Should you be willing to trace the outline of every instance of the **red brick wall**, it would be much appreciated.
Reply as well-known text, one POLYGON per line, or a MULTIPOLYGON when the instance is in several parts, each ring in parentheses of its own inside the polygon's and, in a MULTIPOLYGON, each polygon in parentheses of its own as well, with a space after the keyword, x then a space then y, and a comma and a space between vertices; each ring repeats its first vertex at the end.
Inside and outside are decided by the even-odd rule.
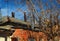
POLYGON ((17 37, 21 40, 19 41, 28 41, 28 37, 34 37, 36 41, 39 41, 39 38, 43 38, 45 40, 43 41, 47 41, 47 36, 42 32, 37 32, 26 30, 20 29, 16 29, 12 36, 13 37, 17 37))

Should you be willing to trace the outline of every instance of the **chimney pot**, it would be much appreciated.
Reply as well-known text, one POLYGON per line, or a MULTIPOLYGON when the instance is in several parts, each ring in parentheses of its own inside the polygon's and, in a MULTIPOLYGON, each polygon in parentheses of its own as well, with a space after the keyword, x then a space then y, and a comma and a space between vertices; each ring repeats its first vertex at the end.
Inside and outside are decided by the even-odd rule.
POLYGON ((12 17, 15 18, 15 15, 14 14, 16 13, 12 12, 12 17))
POLYGON ((26 16, 26 12, 24 12, 24 19, 25 23, 27 20, 26 16))

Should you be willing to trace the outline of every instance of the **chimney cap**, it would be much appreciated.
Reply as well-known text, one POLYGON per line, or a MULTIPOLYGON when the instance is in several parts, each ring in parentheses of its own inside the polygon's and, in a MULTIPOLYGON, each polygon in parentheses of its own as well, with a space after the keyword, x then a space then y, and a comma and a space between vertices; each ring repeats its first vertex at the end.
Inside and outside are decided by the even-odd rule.
POLYGON ((12 12, 13 14, 15 13, 13 12, 12 12))

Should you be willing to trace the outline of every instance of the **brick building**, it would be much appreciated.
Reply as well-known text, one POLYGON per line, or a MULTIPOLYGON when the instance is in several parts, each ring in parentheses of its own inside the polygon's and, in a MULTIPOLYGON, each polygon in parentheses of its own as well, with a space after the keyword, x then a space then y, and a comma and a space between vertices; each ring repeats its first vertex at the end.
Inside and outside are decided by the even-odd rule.
MULTIPOLYGON (((1 30, 0 35, 0 40, 3 41, 47 41, 47 37, 45 33, 41 32, 38 31, 40 30, 32 30, 31 28, 31 24, 29 22, 25 22, 14 18, 12 17, 4 17, 3 16, 2 21, 0 24, 0 30, 1 28, 0 32, 1 30), (3 38, 2 39, 2 37, 3 37, 3 38)), ((38 25, 35 25, 35 27, 38 27, 38 25)))

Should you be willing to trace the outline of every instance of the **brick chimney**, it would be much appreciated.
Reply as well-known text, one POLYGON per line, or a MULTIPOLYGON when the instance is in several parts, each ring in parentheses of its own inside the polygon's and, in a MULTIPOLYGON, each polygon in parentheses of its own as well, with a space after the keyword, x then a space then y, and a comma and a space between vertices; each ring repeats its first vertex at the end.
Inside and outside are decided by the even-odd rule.
POLYGON ((16 13, 12 12, 12 17, 15 18, 15 14, 16 13))
POLYGON ((27 20, 26 16, 26 12, 24 12, 24 19, 25 23, 27 20))

